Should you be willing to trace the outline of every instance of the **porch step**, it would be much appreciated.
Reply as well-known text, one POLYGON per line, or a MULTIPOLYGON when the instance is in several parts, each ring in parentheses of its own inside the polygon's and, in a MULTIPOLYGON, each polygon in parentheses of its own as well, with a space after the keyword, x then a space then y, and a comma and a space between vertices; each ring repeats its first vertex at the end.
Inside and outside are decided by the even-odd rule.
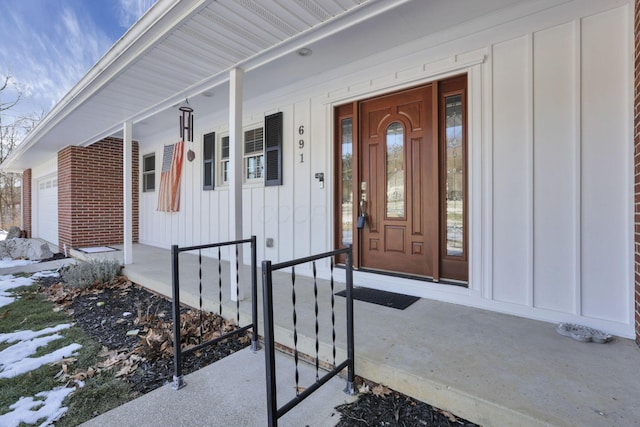
MULTIPOLYGON (((403 311, 355 301, 355 338, 356 374, 389 387, 484 426, 542 426, 599 425, 622 426, 636 425, 640 417, 640 407, 636 401, 640 393, 640 350, 632 340, 617 338, 606 344, 582 343, 558 334, 554 324, 444 302, 422 299, 403 311)), ((147 247, 133 256, 138 264, 126 266, 125 272, 131 280, 166 295, 171 295, 168 251, 147 247), (168 261, 161 264, 157 261, 163 257, 168 261)), ((284 346, 293 347, 291 311, 291 280, 285 277, 274 286, 276 339, 284 346)), ((315 355, 313 310, 299 309, 298 314, 298 350, 315 355)), ((183 302, 198 306, 197 263, 189 269, 185 262, 184 275, 193 274, 193 289, 181 291, 183 302)), ((298 275, 296 282, 298 303, 313 301, 313 281, 298 275)), ((321 327, 320 355, 323 360, 331 359, 331 333, 321 327)), ((344 298, 335 298, 337 324, 343 324, 344 298)), ((325 312, 330 296, 324 283, 320 287, 321 313, 325 312)), ((251 311, 247 301, 241 301, 241 322, 247 322, 251 311)), ((345 354, 344 336, 339 333, 337 340, 338 360, 345 354)), ((226 313, 235 313, 235 305, 225 306, 226 313)), ((227 299, 229 289, 223 289, 227 299)))

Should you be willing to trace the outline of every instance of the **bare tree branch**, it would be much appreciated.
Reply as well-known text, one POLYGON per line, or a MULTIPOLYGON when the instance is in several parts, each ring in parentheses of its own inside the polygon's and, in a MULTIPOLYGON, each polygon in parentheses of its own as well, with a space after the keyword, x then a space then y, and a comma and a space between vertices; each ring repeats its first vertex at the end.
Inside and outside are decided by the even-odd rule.
MULTIPOLYGON (((0 162, 4 162, 10 154, 23 139, 25 135, 37 125, 44 115, 43 112, 20 115, 7 124, 2 119, 2 112, 11 110, 18 105, 22 98, 22 93, 12 76, 6 76, 0 79, 0 95, 10 88, 15 89, 15 98, 10 101, 0 103, 0 162)), ((20 212, 20 199, 22 180, 21 174, 0 172, 0 228, 6 229, 12 225, 21 225, 20 212)))
POLYGON ((8 75, 4 77, 4 81, 0 89, 0 93, 1 93, 8 88, 10 84, 15 88, 17 95, 15 99, 11 101, 4 103, 0 102, 0 111, 8 110, 16 106, 19 102, 22 96, 22 93, 17 86, 12 76, 8 75))

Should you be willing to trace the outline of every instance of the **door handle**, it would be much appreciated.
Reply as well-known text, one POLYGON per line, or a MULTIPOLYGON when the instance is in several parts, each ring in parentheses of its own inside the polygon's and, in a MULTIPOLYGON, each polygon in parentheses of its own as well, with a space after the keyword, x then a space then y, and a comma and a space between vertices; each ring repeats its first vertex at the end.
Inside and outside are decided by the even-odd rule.
POLYGON ((365 225, 367 217, 367 214, 366 210, 367 208, 366 193, 362 192, 361 199, 359 203, 360 213, 357 219, 357 228, 359 229, 363 229, 365 225))

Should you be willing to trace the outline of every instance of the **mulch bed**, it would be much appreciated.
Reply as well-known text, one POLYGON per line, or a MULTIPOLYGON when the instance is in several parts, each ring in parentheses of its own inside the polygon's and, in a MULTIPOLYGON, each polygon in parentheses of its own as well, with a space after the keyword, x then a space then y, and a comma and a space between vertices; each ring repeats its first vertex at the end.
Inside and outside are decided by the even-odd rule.
POLYGON ((374 426, 407 427, 421 426, 436 427, 479 427, 478 425, 457 417, 447 411, 441 410, 380 385, 365 384, 360 390, 364 388, 365 392, 360 394, 358 399, 355 403, 339 405, 336 409, 341 415, 337 427, 367 427, 374 426))
MULTIPOLYGON (((137 394, 144 394, 173 381, 172 305, 168 299, 148 291, 122 277, 112 285, 97 285, 83 290, 66 286, 59 278, 45 277, 39 279, 40 290, 56 303, 58 310, 66 310, 76 324, 95 340, 103 345, 103 355, 106 359, 97 369, 119 369, 118 376, 122 376, 137 394)), ((342 415, 338 427, 362 426, 388 426, 477 427, 477 425, 382 386, 367 382, 361 382, 359 399, 351 404, 341 405, 335 409, 342 415)), ((198 330, 200 313, 183 306, 181 310, 182 348, 197 345, 200 333, 205 341, 216 335, 231 330, 234 326, 213 314, 205 314, 203 331, 198 330)), ((244 333, 183 357, 183 371, 185 375, 223 358, 249 345, 251 335, 244 333)))
MULTIPOLYGON (((70 288, 61 282, 60 278, 45 277, 39 281, 42 290, 73 318, 76 325, 86 331, 89 336, 104 346, 103 355, 113 362, 107 366, 116 365, 123 377, 137 393, 144 394, 173 381, 172 305, 170 301, 122 278, 112 285, 94 286, 84 290, 70 288)), ((183 357, 183 375, 191 373, 249 345, 251 336, 245 333, 225 340, 183 357)), ((198 343, 198 315, 185 306, 181 308, 181 317, 191 324, 182 328, 182 341, 188 347, 198 343)), ((229 331, 234 327, 214 314, 207 314, 204 320, 217 325, 217 333, 229 331)), ((205 331, 204 340, 210 338, 205 331)))

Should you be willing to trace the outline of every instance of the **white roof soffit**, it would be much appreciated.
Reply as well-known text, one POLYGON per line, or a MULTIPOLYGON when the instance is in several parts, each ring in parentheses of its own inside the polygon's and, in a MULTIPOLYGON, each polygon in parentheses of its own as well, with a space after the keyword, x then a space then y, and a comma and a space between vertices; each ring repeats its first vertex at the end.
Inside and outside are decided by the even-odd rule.
POLYGON ((174 106, 187 97, 192 97, 228 82, 230 69, 237 67, 250 71, 306 46, 381 14, 410 0, 270 0, 160 0, 116 43, 58 103, 0 167, 6 171, 20 172, 50 158, 67 145, 88 145, 120 131, 125 120, 136 123, 174 106))

